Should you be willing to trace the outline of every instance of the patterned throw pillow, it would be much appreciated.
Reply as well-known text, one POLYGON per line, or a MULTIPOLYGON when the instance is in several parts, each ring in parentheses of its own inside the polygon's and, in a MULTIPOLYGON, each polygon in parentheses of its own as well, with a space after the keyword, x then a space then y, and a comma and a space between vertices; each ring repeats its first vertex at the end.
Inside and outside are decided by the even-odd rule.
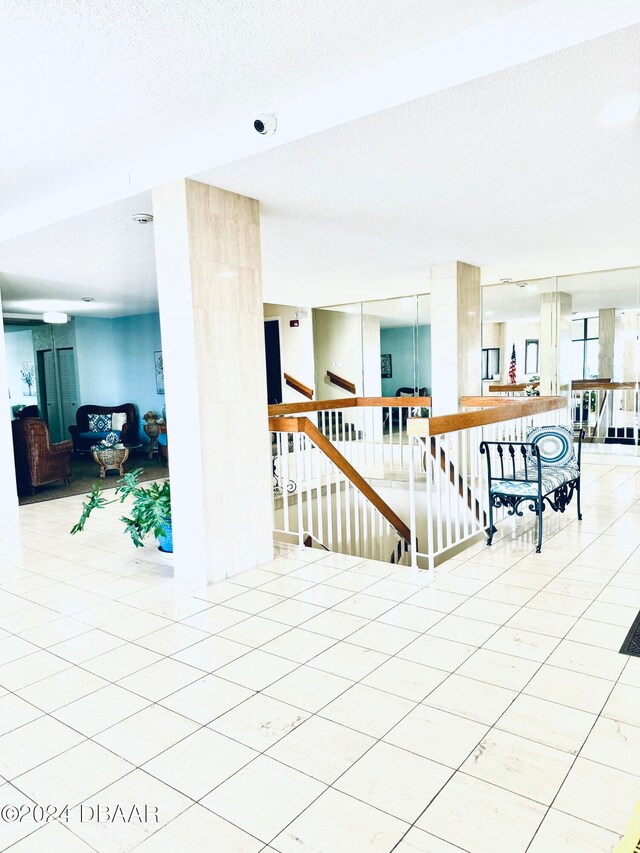
POLYGON ((92 432, 106 432, 112 430, 112 418, 111 414, 106 414, 92 413, 87 415, 88 419, 89 429, 92 432))
POLYGON ((572 430, 565 426, 555 426, 534 427, 528 430, 527 440, 537 446, 542 464, 549 466, 560 466, 575 462, 573 434, 572 430))

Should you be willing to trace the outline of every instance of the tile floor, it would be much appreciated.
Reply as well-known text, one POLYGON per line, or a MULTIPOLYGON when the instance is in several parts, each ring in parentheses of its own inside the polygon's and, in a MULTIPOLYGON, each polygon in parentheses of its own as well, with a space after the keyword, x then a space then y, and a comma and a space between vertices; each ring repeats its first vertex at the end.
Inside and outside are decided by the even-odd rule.
POLYGON ((151 546, 136 552, 113 524, 117 511, 105 510, 80 537, 66 534, 80 507, 77 497, 22 508, 22 541, 0 541, 0 805, 70 805, 69 822, 0 821, 0 848, 22 853, 46 851, 259 853, 388 853, 611 851, 625 829, 640 795, 640 660, 616 652, 640 606, 640 469, 597 462, 583 474, 585 519, 548 514, 543 554, 534 555, 531 526, 506 527, 492 549, 478 544, 436 570, 435 577, 386 564, 280 546, 273 562, 216 585, 186 593, 175 588, 166 558, 151 546), (154 807, 158 822, 81 821, 80 804, 86 817, 96 805, 154 807))

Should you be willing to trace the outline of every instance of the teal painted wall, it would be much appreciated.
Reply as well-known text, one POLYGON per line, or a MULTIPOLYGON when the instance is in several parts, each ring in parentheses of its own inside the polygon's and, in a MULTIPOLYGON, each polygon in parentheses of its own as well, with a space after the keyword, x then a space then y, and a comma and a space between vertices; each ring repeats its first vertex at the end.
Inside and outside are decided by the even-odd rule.
MULTIPOLYGON (((392 357, 392 379, 382 379, 382 396, 394 396, 399 387, 414 387, 415 378, 414 327, 408 327, 381 328, 381 354, 390 353, 392 357)), ((429 325, 418 326, 418 366, 417 387, 426 386, 431 392, 431 331, 429 325)))
MULTIPOLYGON (((159 314, 154 313, 109 319, 76 317, 76 357, 79 381, 80 404, 95 403, 101 405, 134 403, 137 407, 140 418, 150 409, 161 415, 165 403, 165 396, 157 393, 155 375, 154 352, 162 349, 159 314)), ((143 431, 141 419, 140 436, 142 443, 147 443, 148 439, 143 431)))

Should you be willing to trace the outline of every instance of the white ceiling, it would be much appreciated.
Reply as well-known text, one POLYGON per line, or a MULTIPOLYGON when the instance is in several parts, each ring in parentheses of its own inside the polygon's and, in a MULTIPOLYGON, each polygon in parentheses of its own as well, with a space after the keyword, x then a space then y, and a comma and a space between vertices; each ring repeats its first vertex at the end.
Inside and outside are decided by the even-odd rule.
MULTIPOLYGON (((598 116, 617 94, 638 89, 640 77, 640 26, 635 26, 208 171, 198 178, 261 199, 265 301, 310 305, 428 291, 428 265, 456 257, 482 265, 484 283, 503 277, 527 278, 640 263, 640 150, 637 122, 618 127, 603 126, 598 116)), ((214 20, 201 4, 87 3, 4 3, 0 45, 0 74, 19 61, 17 44, 28 30, 35 63, 22 62, 21 90, 28 95, 19 112, 5 86, 0 97, 13 132, 0 135, 1 211, 56 190, 114 159, 139 150, 151 137, 191 132, 199 121, 221 119, 339 77, 526 4, 517 0, 464 1, 406 0, 401 16, 386 3, 358 0, 305 3, 309 15, 293 14, 301 5, 221 1, 214 20), (46 128, 46 146, 33 125, 40 120, 46 128)), ((156 303, 152 229, 132 224, 130 214, 150 207, 147 193, 0 244, 0 282, 4 310, 42 310, 46 307, 111 316, 154 310, 156 303), (91 306, 77 301, 85 294, 96 298, 91 306)))

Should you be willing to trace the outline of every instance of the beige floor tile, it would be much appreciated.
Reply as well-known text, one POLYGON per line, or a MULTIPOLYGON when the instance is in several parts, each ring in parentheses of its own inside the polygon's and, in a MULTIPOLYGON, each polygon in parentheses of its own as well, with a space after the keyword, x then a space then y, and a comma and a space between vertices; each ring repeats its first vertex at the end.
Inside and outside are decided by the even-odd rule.
POLYGON ((396 602, 401 602, 418 591, 421 587, 417 585, 390 578, 386 578, 380 580, 372 586, 367 588, 367 594, 387 599, 396 602))
MULTIPOLYGON (((220 632, 218 636, 255 648, 265 644, 288 631, 288 626, 261 616, 252 616, 220 632)), ((270 609, 264 613, 270 613, 272 609, 270 609)))
POLYGON ((15 782, 25 794, 39 804, 62 803, 74 806, 100 791, 134 769, 133 765, 91 741, 87 740, 20 776, 15 782))
POLYGON ((88 737, 92 737, 96 734, 138 712, 148 705, 149 701, 116 685, 108 685, 101 689, 54 711, 52 716, 88 737))
POLYGON ((164 658, 122 679, 118 682, 120 686, 149 700, 155 702, 160 700, 202 677, 203 671, 198 669, 168 658, 164 658))
POLYGON ((640 727, 602 717, 596 722, 581 751, 581 757, 589 759, 629 773, 640 775, 640 727))
POLYGON ((48 648, 60 642, 85 633, 92 629, 84 623, 69 617, 64 617, 31 629, 22 634, 22 639, 34 644, 42 648, 48 648))
POLYGON ((262 646, 262 650, 300 663, 306 663, 337 642, 332 638, 324 637, 301 628, 294 628, 262 646))
POLYGON ((550 805, 572 764, 573 758, 570 754, 494 728, 483 740, 462 766, 461 770, 473 776, 541 803, 550 805))
POLYGON ((367 751, 376 742, 373 738, 354 730, 314 715, 284 737, 268 750, 268 755, 327 784, 331 784, 367 751))
POLYGON ((584 617, 579 619, 567 635, 567 639, 576 642, 608 649, 618 652, 627 634, 628 627, 598 622, 584 617))
POLYGON ((420 663, 449 672, 453 671, 476 650, 474 646, 448 640, 428 634, 425 634, 398 653, 398 657, 420 663))
POLYGON ((198 728, 195 723, 169 710, 156 705, 152 705, 118 723, 95 736, 95 741, 136 765, 140 765, 194 732, 198 728))
POLYGON ((154 834, 139 847, 140 853, 174 853, 179 850, 201 853, 256 853, 264 849, 262 842, 244 832, 200 805, 195 804, 154 834))
POLYGON ((395 604, 387 599, 380 598, 370 595, 366 592, 358 593, 346 599, 335 606, 335 612, 340 612, 367 619, 375 619, 392 608, 395 604))
POLYGON ((161 655, 133 644, 125 644, 118 647, 108 652, 83 662, 83 668, 109 681, 116 681, 161 660, 161 655))
POLYGON ((352 686, 354 682, 334 674, 303 665, 283 677, 264 690, 264 694, 313 713, 318 711, 352 686))
POLYGON ((546 664, 544 664, 524 689, 524 693, 574 708, 596 714, 600 712, 610 693, 613 686, 612 681, 546 664))
POLYGON ((315 851, 330 851, 334 853, 352 853, 363 850, 373 853, 386 853, 393 849, 408 828, 407 824, 370 806, 330 788, 274 840, 272 847, 280 853, 311 853, 315 851))
POLYGON ((488 725, 493 725, 515 698, 517 693, 511 690, 453 674, 424 699, 424 704, 488 725))
POLYGON ((325 636, 340 640, 345 638, 367 623, 367 620, 361 617, 333 610, 331 610, 314 617, 305 623, 305 630, 325 636))
POLYGON ((587 737, 596 719, 596 714, 592 714, 522 693, 505 712, 495 725, 499 729, 572 754, 577 754, 587 737))
POLYGON ((502 582, 498 579, 490 584, 483 586, 476 595, 477 598, 501 602, 521 607, 533 597, 535 592, 524 588, 510 585, 502 582))
MULTIPOLYGON (((227 606, 239 611, 249 614, 255 615, 275 605, 283 600, 282 596, 266 592, 262 590, 246 590, 246 588, 240 588, 243 590, 240 595, 236 595, 226 602, 227 606)), ((160 612, 159 615, 167 615, 168 618, 177 618, 181 620, 192 614, 186 614, 179 616, 174 616, 169 613, 164 613, 160 612)))
POLYGON ((524 853, 546 812, 546 807, 519 795, 463 774, 456 774, 416 823, 418 827, 465 850, 475 853, 524 853))
POLYGON ((70 823, 75 833, 94 849, 106 853, 128 853, 154 832, 170 822, 192 804, 188 798, 140 770, 135 770, 100 792, 99 797, 92 797, 82 805, 85 815, 90 815, 92 809, 99 803, 113 814, 118 804, 124 813, 130 813, 133 807, 147 804, 156 810, 153 815, 157 815, 158 823, 154 819, 138 822, 129 822, 86 820, 79 821, 78 808, 71 813, 70 823))
POLYGON ((207 672, 211 672, 237 659, 251 651, 251 647, 217 636, 212 636, 172 655, 174 659, 207 672))
POLYGON ((640 726, 640 688, 634 687, 621 683, 617 683, 614 687, 608 699, 602 712, 602 716, 615 720, 631 724, 635 726, 640 726))
POLYGON ((584 614, 589 605, 589 601, 583 598, 551 592, 549 592, 545 589, 540 592, 529 601, 528 606, 534 609, 536 609, 568 616, 578 617, 584 614))
POLYGON ((262 690, 280 679, 296 668, 297 664, 284 658, 272 655, 259 649, 256 649, 217 670, 216 675, 244 687, 255 691, 262 690))
POLYGON ((0 697, 0 736, 1 736, 42 716, 43 711, 16 695, 8 693, 0 697))
POLYGON ((186 618, 181 621, 182 624, 213 634, 216 634, 248 618, 248 614, 231 608, 224 605, 216 605, 186 618))
POLYGON ((414 702, 362 685, 356 684, 323 709, 320 716, 350 727, 370 736, 380 738, 385 734, 404 716, 416 706, 414 702))
POLYGON ((218 732, 245 744, 258 751, 264 751, 290 732, 310 716, 307 712, 270 697, 259 694, 248 699, 210 723, 209 727, 218 732))
POLYGON ((484 644, 499 628, 494 624, 464 617, 451 613, 427 631, 430 635, 478 647, 484 644))
POLYGON ((76 664, 82 664, 86 661, 122 646, 124 642, 122 638, 98 629, 90 629, 89 631, 78 636, 62 642, 50 647, 50 651, 57 656, 76 664))
POLYGON ((304 810, 307 806, 321 794, 325 788, 323 784, 312 778, 265 756, 259 756, 255 761, 235 774, 203 799, 202 804, 217 814, 265 842, 270 841, 304 810), (246 808, 249 802, 252 808, 246 808))
POLYGON ((607 830, 552 808, 545 817, 527 853, 549 853, 556 850, 568 853, 613 853, 615 847, 620 839, 620 835, 607 830))
POLYGON ((488 732, 488 726, 422 704, 418 706, 384 736, 385 741, 433 760, 452 768, 458 768, 488 732))
POLYGON ((464 603, 455 611, 456 616, 464 617, 481 621, 497 625, 502 625, 518 611, 519 605, 511 604, 498 601, 492 601, 475 596, 464 603))
POLYGON ((430 611, 425 608, 403 603, 400 603, 379 617, 376 621, 421 633, 427 630, 441 620, 446 614, 439 611, 430 611))
POLYGON ((70 664, 47 651, 42 650, 26 656, 4 664, 0 668, 0 683, 6 690, 17 691, 32 684, 69 668, 70 664))
POLYGON ((177 743, 143 765, 143 769, 150 774, 195 800, 200 799, 256 757, 259 753, 208 728, 202 728, 177 743))
POLYGON ((376 620, 363 627, 349 637, 349 642, 358 645, 387 654, 395 654, 420 636, 417 632, 395 626, 376 620))
POLYGON ((554 803, 554 808, 619 834, 623 834, 626 830, 640 796, 640 776, 629 774, 578 756, 554 803))
POLYGON ((34 832, 38 829, 38 825, 33 821, 29 809, 33 806, 33 802, 19 790, 10 784, 0 782, 0 799, 4 805, 13 805, 22 810, 26 817, 25 821, 2 821, 2 830, 1 841, 4 851, 26 836, 33 838, 34 832))
POLYGON ((84 738, 77 732, 48 716, 44 716, 0 737, 0 775, 9 781, 81 742, 84 738))
POLYGON ((484 643, 484 649, 490 649, 495 652, 501 652, 515 657, 524 658, 541 663, 546 660, 560 642, 557 637, 549 637, 542 634, 537 634, 532 631, 524 631, 520 629, 503 626, 484 643))
POLYGON ((509 621, 505 627, 541 634, 558 639, 562 639, 576 622, 576 617, 547 612, 526 606, 520 609, 509 621))
POLYGON ((384 742, 379 742, 361 758, 334 783, 335 788, 409 823, 415 821, 452 775, 452 770, 426 758, 384 742), (384 784, 379 783, 384 778, 384 784))
POLYGON ((173 623, 168 626, 140 637, 136 640, 136 644, 163 655, 170 655, 206 638, 210 635, 205 632, 180 623, 173 623))
POLYGON ((547 662, 551 665, 594 676, 611 680, 616 680, 620 674, 626 661, 624 656, 614 651, 586 645, 568 640, 563 640, 552 653, 549 657, 547 662))
POLYGON ((12 847, 13 853, 42 853, 42 851, 64 851, 64 853, 92 853, 92 848, 76 836, 65 825, 58 822, 51 822, 42 826, 12 847))
POLYGON ((511 690, 521 691, 541 665, 537 662, 512 655, 481 648, 465 661, 456 672, 459 675, 507 688, 511 690))
POLYGON ((459 853, 460 848, 421 830, 416 827, 412 827, 407 834, 394 849, 394 853, 459 853))
POLYGON ((585 618, 596 621, 620 626, 629 630, 638 612, 637 606, 625 606, 607 603, 603 601, 596 601, 590 605, 584 614, 585 618))
POLYGON ((57 709, 101 688, 107 686, 108 682, 89 672, 73 667, 46 678, 18 691, 19 696, 44 711, 50 713, 57 709))
POLYGON ((439 611, 445 613, 449 613, 465 602, 469 596, 440 590, 434 589, 428 587, 420 591, 405 601, 408 605, 420 606, 433 611, 439 611))
POLYGON ((303 623, 315 616, 323 612, 324 607, 308 601, 288 599, 263 612, 263 616, 270 620, 282 624, 282 631, 286 625, 294 627, 303 623))
POLYGON ((200 724, 205 725, 236 706, 253 695, 253 691, 210 674, 167 696, 161 700, 159 704, 200 724))
POLYGON ((348 642, 339 642, 309 661, 309 665, 315 668, 356 681, 361 679, 389 659, 388 655, 378 651, 358 645, 353 645, 350 637, 348 642))
POLYGON ((640 687, 640 658, 634 657, 628 657, 627 662, 619 678, 620 683, 631 686, 640 687))
POLYGON ((417 702, 421 701, 447 677, 446 672, 397 657, 393 657, 375 669, 361 681, 364 684, 417 702))
MULTIPOLYGON (((330 608, 352 596, 352 588, 344 588, 333 585, 325 584, 318 584, 293 597, 291 600, 325 608, 330 608)), ((331 582, 339 580, 343 577, 340 575, 331 579, 331 582)))

